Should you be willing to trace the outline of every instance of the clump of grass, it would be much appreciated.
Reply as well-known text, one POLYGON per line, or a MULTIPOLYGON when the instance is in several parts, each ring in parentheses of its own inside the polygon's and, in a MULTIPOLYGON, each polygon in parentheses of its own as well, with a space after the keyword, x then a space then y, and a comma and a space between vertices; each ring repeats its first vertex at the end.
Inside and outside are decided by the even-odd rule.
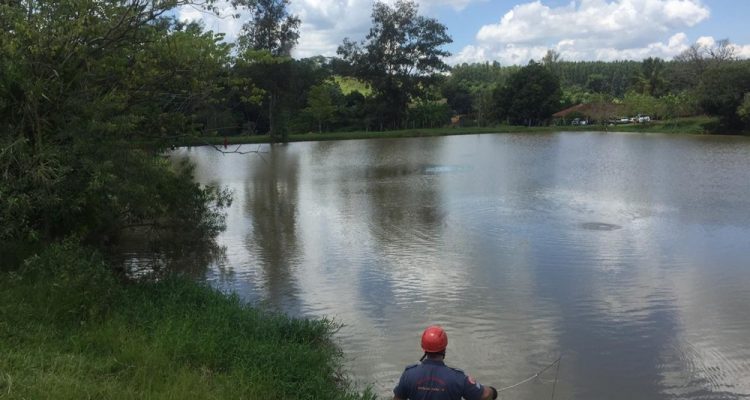
POLYGON ((353 399, 371 397, 353 392, 340 373, 340 350, 329 340, 336 325, 328 320, 297 319, 252 308, 237 298, 183 278, 170 278, 157 282, 123 283, 113 278, 101 258, 73 243, 53 246, 39 256, 31 259, 18 271, 0 274, 0 398, 19 399, 72 399, 91 398, 114 399, 182 399, 186 398, 247 399, 353 399))

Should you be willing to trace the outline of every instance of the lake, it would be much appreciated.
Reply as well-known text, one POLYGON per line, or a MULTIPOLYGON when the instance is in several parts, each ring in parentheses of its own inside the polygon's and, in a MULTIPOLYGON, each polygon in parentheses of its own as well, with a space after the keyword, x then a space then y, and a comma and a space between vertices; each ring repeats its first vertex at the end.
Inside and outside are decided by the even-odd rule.
MULTIPOLYGON (((345 354, 346 368, 359 386, 370 385, 387 398, 405 366, 420 360, 419 335, 428 324, 442 324, 449 336, 446 364, 463 369, 482 383, 504 388, 529 377, 562 355, 555 391, 555 399, 730 399, 750 397, 750 139, 728 137, 562 132, 551 134, 493 134, 428 138, 367 140, 243 146, 243 150, 260 149, 262 154, 222 154, 209 147, 177 149, 174 157, 188 157, 197 165, 196 179, 203 183, 219 183, 234 191, 234 203, 228 211, 227 230, 217 239, 226 249, 226 256, 206 267, 200 276, 218 288, 236 292, 246 299, 296 316, 329 317, 344 325, 335 337, 345 354)), ((556 371, 552 367, 538 378, 501 394, 503 398, 534 399, 551 397, 556 371)))

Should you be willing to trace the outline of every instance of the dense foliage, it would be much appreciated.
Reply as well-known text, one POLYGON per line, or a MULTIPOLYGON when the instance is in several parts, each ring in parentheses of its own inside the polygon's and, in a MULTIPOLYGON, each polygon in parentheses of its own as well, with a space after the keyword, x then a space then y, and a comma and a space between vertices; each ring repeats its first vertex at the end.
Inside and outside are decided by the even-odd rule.
POLYGON ((496 112, 499 119, 518 125, 537 125, 547 121, 560 107, 561 91, 559 80, 548 68, 536 63, 531 63, 512 75, 504 85, 498 87, 494 94, 496 112))
POLYGON ((163 16, 179 2, 163 1, 94 2, 81 0, 3 2, 0 6, 4 34, 0 38, 0 119, 2 123, 0 162, 0 211, 2 218, 0 237, 6 247, 40 245, 73 235, 88 243, 106 246, 128 231, 137 230, 156 242, 178 231, 176 237, 193 244, 210 242, 223 226, 222 207, 230 200, 227 193, 216 187, 200 187, 192 181, 191 166, 174 164, 159 156, 160 147, 135 148, 132 140, 166 138, 204 129, 227 84, 226 67, 231 46, 222 43, 222 37, 193 24, 185 25, 163 16))

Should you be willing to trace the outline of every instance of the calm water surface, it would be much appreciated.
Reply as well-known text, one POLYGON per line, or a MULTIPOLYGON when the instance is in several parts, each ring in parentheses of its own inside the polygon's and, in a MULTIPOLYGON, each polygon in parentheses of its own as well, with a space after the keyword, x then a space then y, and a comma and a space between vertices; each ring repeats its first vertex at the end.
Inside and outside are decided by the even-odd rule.
MULTIPOLYGON (((334 318, 345 325, 337 335, 353 378, 360 385, 373 385, 383 397, 389 396, 404 366, 418 361, 420 331, 429 324, 438 323, 446 327, 450 340, 447 362, 496 387, 509 386, 531 375, 562 354, 555 399, 730 399, 750 397, 750 140, 738 138, 588 133, 558 133, 302 143, 262 148, 266 155, 223 155, 210 148, 179 149, 175 154, 195 161, 198 181, 224 184, 234 191, 234 203, 228 213, 228 229, 218 239, 227 249, 226 258, 208 267, 204 278, 219 287, 295 315, 334 318)), ((555 374, 553 369, 530 383, 506 392, 504 398, 523 399, 549 398, 555 374)))

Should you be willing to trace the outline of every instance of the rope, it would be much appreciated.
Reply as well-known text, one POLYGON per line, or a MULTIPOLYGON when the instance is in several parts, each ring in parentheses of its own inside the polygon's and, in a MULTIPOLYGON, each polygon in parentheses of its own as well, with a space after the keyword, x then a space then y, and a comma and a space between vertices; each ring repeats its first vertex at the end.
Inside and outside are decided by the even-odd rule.
MULTIPOLYGON (((558 365, 558 372, 559 370, 559 364, 561 360, 562 356, 561 356, 550 364, 535 374, 524 380, 517 383, 497 390, 498 393, 509 390, 524 384, 538 377, 547 370, 553 366, 558 365)), ((553 387, 553 397, 554 395, 554 385, 553 387)), ((556 377, 555 384, 557 379, 557 372, 556 377)))
POLYGON ((552 391, 551 400, 554 400, 556 385, 558 380, 558 376, 560 367, 560 364, 561 356, 558 360, 556 369, 555 378, 553 385, 552 391))

